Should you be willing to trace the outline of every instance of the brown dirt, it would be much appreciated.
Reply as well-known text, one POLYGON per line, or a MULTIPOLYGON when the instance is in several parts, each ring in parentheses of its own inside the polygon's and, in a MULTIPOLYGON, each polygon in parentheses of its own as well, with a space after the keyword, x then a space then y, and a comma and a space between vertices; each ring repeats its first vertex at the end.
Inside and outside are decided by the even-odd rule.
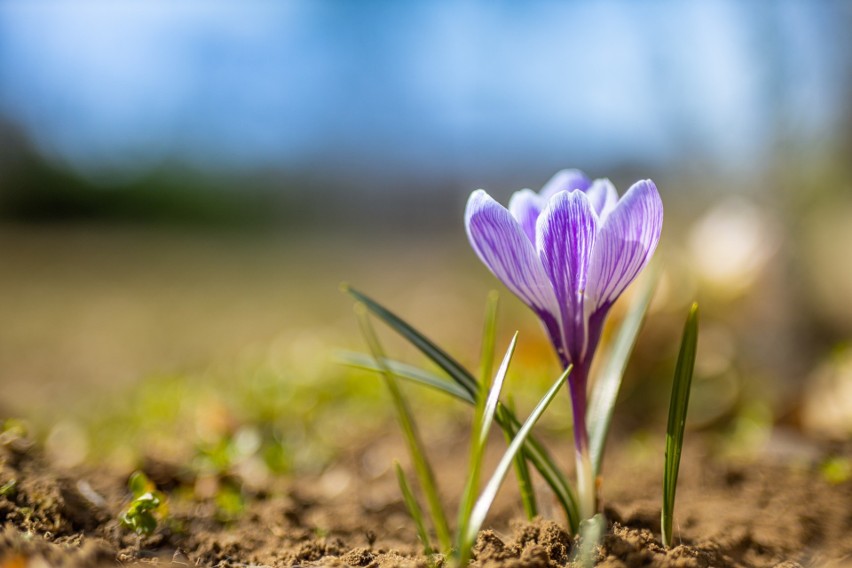
MULTIPOLYGON (((320 475, 276 480, 266 487, 245 492, 246 510, 235 519, 224 520, 211 498, 202 498, 199 486, 211 481, 194 478, 178 465, 149 460, 146 473, 170 496, 170 517, 150 537, 140 538, 121 527, 116 518, 130 498, 125 488, 127 473, 101 467, 66 471, 53 467, 30 441, 6 433, 0 442, 0 543, 0 567, 83 566, 122 563, 170 563, 195 566, 429 566, 430 560, 422 555, 391 470, 373 471, 357 451, 320 475)), ((819 474, 815 460, 763 454, 759 463, 722 464, 693 452, 685 454, 677 511, 676 546, 666 551, 659 542, 659 468, 632 464, 628 458, 616 458, 605 466, 628 474, 605 478, 607 532, 595 555, 600 566, 724 567, 729 566, 852 566, 852 480, 832 485, 819 474)), ((570 566, 577 544, 558 521, 538 519, 530 523, 519 519, 515 499, 503 498, 479 536, 472 565, 484 568, 570 566)))

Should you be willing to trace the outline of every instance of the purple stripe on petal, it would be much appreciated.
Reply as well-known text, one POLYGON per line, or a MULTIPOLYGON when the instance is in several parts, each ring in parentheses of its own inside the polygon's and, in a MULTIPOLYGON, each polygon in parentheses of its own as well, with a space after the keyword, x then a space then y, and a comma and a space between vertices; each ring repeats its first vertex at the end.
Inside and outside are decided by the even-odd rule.
POLYGON ((532 243, 519 224, 506 208, 495 201, 484 190, 477 190, 471 194, 467 204, 465 215, 465 223, 469 239, 476 253, 487 267, 515 294, 538 313, 558 314, 554 292, 532 243))
POLYGON ((513 194, 509 202, 508 209, 511 214, 517 221, 529 239, 531 243, 535 244, 535 232, 536 222, 539 215, 544 206, 545 202, 542 198, 530 189, 523 189, 513 194))
POLYGON ((580 364, 585 356, 586 340, 586 320, 584 310, 584 295, 590 259, 596 238, 597 228, 597 217, 587 196, 581 191, 565 191, 553 196, 538 219, 536 247, 545 270, 553 285, 559 305, 566 351, 570 361, 580 364))
POLYGON ((618 203, 618 194, 613 184, 607 179, 599 179, 594 181, 586 192, 593 207, 602 222, 608 216, 618 203))
POLYGON ((585 192, 591 185, 591 181, 582 171, 575 169, 566 169, 558 172, 544 185, 539 194, 543 199, 548 200, 553 196, 561 191, 569 191, 580 190, 585 192))
POLYGON ((652 180, 644 180, 636 183, 628 190, 602 224, 593 252, 586 291, 593 311, 607 310, 646 265, 655 251, 661 232, 663 220, 663 204, 652 180))
POLYGON ((557 309, 554 313, 544 312, 536 312, 542 322, 544 327, 555 350, 563 369, 570 365, 571 361, 567 352, 564 346, 564 341, 561 323, 561 315, 557 309))

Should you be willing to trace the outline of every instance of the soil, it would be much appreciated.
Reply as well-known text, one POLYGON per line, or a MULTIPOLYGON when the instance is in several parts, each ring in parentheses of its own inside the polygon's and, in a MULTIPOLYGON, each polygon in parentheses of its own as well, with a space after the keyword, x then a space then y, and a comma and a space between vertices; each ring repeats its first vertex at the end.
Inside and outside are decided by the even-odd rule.
MULTIPOLYGON (((390 468, 377 468, 356 449, 321 474, 276 479, 261 488, 244 489, 245 510, 226 519, 203 487, 229 480, 193 478, 181 465, 149 459, 142 468, 169 498, 170 515, 151 536, 139 537, 122 527, 116 518, 131 499, 126 487, 128 473, 101 467, 64 470, 49 463, 37 446, 27 439, 5 433, 0 441, 0 568, 154 563, 188 566, 424 566, 449 564, 439 557, 424 557, 390 468)), ((632 461, 625 452, 606 463, 606 470, 624 473, 604 478, 606 533, 593 555, 600 566, 724 567, 729 566, 852 566, 852 480, 831 482, 821 475, 817 465, 826 453, 850 455, 849 448, 810 448, 806 453, 761 453, 759 461, 724 463, 695 451, 684 455, 678 497, 675 532, 676 546, 667 550, 659 542, 659 468, 632 461)), ((523 521, 515 499, 502 496, 478 538, 472 565, 485 568, 564 566, 572 564, 578 544, 558 518, 523 521)), ((447 463, 439 471, 462 470, 460 459, 450 453, 437 458, 447 463)))

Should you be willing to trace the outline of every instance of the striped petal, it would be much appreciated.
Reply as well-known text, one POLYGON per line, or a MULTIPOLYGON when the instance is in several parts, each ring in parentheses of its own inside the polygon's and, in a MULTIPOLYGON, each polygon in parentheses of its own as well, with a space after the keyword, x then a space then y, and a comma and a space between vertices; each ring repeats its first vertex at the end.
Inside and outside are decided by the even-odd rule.
POLYGON ((592 311, 607 310, 646 265, 653 254, 659 241, 663 220, 663 205, 655 185, 651 180, 643 180, 634 184, 626 193, 603 221, 593 250, 586 289, 592 311))
POLYGON ((585 357, 586 341, 586 321, 584 311, 584 297, 591 255, 595 244, 598 220, 591 203, 583 191, 563 191, 551 198, 538 220, 536 246, 544 268, 553 285, 559 305, 564 337, 564 347, 569 360, 578 364, 585 357))
POLYGON ((530 189, 524 189, 514 193, 510 199, 508 209, 511 214, 519 224, 531 243, 535 244, 535 232, 536 222, 546 202, 546 201, 530 189))
POLYGON ((543 318, 547 315, 554 317, 557 312, 554 292, 532 243, 520 225, 507 209, 495 201, 484 191, 480 189, 472 193, 468 201, 465 214, 465 224, 469 239, 478 256, 497 278, 543 318))
POLYGON ((562 191, 569 191, 580 190, 585 192, 591 185, 591 181, 582 171, 575 169, 566 169, 558 172, 544 185, 539 194, 543 199, 548 200, 554 195, 562 191))
POLYGON ((586 192, 589 199, 600 220, 604 221, 618 203, 618 194, 615 187, 609 179, 599 179, 594 181, 586 192))

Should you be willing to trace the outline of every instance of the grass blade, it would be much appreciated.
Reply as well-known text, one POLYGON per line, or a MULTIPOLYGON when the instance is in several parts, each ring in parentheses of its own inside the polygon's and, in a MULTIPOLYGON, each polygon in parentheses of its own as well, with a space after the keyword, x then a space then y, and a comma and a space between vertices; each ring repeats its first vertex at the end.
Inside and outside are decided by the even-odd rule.
POLYGON ((394 466, 399 486, 406 506, 412 519, 414 520, 418 536, 424 547, 424 555, 429 556, 434 552, 431 547, 427 531, 425 525, 425 521, 422 510, 413 493, 402 469, 398 461, 394 460, 393 464, 394 466))
POLYGON ((501 485, 518 451, 520 451, 526 439, 533 427, 564 384, 572 368, 568 367, 550 388, 515 435, 511 443, 498 464, 492 476, 483 490, 473 509, 467 524, 467 530, 460 537, 461 545, 458 552, 460 559, 460 565, 464 566, 470 554, 470 550, 501 485))
MULTIPOLYGON (((497 408, 505 379, 517 342, 518 333, 516 332, 512 339, 499 368, 487 393, 481 388, 474 421, 474 430, 471 442, 469 462, 469 469, 459 509, 457 534, 461 537, 467 533, 467 524, 470 519, 477 493, 483 456, 487 441, 497 408)), ((463 542, 457 542, 458 547, 462 548, 463 542)))
POLYGON ((594 476, 599 475, 606 441, 614 409, 626 367, 656 286, 657 278, 652 272, 643 279, 641 288, 632 303, 622 323, 606 359, 606 364, 596 381, 590 397, 587 422, 591 457, 594 476))
POLYGON ((685 325, 675 371, 669 413, 666 440, 663 498, 663 504, 661 516, 662 544, 668 548, 671 544, 673 514, 679 467, 691 384, 696 354, 698 334, 698 306, 695 302, 690 309, 685 325))
POLYGON ((517 342, 518 333, 516 332, 513 337, 507 350, 493 382, 488 391, 485 400, 481 421, 478 427, 478 446, 480 450, 485 444, 499 404, 499 399, 511 359, 514 353, 517 342))
POLYGON ((475 397, 478 387, 476 380, 470 372, 448 354, 403 320, 371 298, 347 285, 343 285, 342 289, 349 294, 398 333, 404 337, 434 362, 471 395, 475 397))
POLYGON ((487 297, 486 313, 483 331, 480 366, 480 381, 483 386, 491 378, 495 349, 497 312, 499 300, 499 294, 492 290, 487 297))
POLYGON ((475 403, 473 396, 457 384, 423 369, 385 357, 380 364, 371 355, 351 352, 341 352, 337 354, 338 361, 350 367, 382 373, 385 367, 397 377, 424 385, 444 392, 471 404, 475 403))
MULTIPOLYGON (((536 498, 528 465, 527 458, 523 449, 515 456, 514 463, 514 468, 519 488, 519 492, 527 519, 531 520, 538 514, 536 498)), ((507 402, 507 408, 514 414, 514 406, 512 398, 510 396, 507 402)), ((507 444, 511 443, 512 439, 504 427, 503 431, 507 444)))
MULTIPOLYGON (((383 373, 395 407, 397 411, 397 417, 405 439, 420 484, 426 499, 440 546, 445 551, 449 551, 452 545, 448 522, 438 492, 434 474, 427 458, 410 410, 392 372, 384 367, 383 373)), ((380 364, 385 358, 383 351, 376 335, 370 323, 366 308, 361 304, 356 304, 356 312, 365 339, 376 361, 380 364)))

